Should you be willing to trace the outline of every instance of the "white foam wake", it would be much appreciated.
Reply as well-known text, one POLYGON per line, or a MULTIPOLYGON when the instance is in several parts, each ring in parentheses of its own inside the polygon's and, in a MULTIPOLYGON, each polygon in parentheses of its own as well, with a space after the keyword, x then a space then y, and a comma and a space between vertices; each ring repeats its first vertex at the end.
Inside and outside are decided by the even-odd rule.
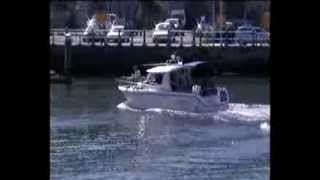
POLYGON ((262 122, 269 121, 270 119, 270 105, 254 104, 250 105, 246 104, 233 103, 229 104, 229 108, 227 110, 215 112, 213 113, 197 113, 181 111, 165 109, 156 108, 144 109, 139 109, 130 107, 124 102, 120 103, 117 107, 121 110, 126 110, 136 112, 151 112, 169 115, 170 116, 180 116, 201 119, 212 119, 220 121, 228 122, 232 121, 233 122, 262 122))
POLYGON ((266 122, 260 124, 260 128, 262 131, 263 132, 267 134, 271 133, 270 132, 270 124, 266 122))

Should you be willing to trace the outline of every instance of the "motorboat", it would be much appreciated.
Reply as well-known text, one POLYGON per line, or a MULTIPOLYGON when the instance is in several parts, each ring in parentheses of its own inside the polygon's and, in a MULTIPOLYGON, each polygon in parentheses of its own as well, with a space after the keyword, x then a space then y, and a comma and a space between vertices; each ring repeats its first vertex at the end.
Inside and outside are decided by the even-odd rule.
POLYGON ((182 58, 173 56, 168 62, 158 64, 155 66, 146 70, 147 74, 145 77, 140 77, 140 78, 132 76, 129 78, 121 78, 116 80, 119 82, 118 88, 124 95, 127 101, 125 102, 129 107, 142 109, 157 108, 184 111, 198 113, 207 113, 228 108, 229 98, 229 94, 226 88, 217 86, 215 84, 214 78, 212 78, 213 71, 206 61, 196 61, 187 63, 183 63, 182 58))

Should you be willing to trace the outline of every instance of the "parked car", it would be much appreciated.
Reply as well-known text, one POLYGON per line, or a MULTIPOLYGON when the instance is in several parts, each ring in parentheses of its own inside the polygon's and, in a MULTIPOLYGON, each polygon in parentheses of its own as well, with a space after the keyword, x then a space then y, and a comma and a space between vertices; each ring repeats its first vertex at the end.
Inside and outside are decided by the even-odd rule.
POLYGON ((230 31, 214 31, 210 32, 203 32, 202 35, 202 42, 207 43, 219 43, 230 44, 234 43, 234 36, 235 36, 234 32, 230 31))
POLYGON ((120 38, 121 42, 129 42, 130 38, 128 34, 129 33, 124 32, 124 26, 122 25, 113 25, 108 33, 106 38, 106 42, 118 42, 119 40, 119 30, 120 32, 120 38))
POLYGON ((239 26, 235 32, 235 40, 241 44, 244 44, 257 42, 261 43, 262 42, 269 42, 269 33, 265 31, 261 28, 256 26, 247 25, 245 26, 239 26))
POLYGON ((173 35, 171 34, 169 34, 168 35, 169 31, 173 29, 170 23, 164 22, 162 23, 160 23, 155 26, 155 29, 152 35, 152 40, 154 43, 163 41, 167 42, 168 40, 173 41, 175 40, 173 35))

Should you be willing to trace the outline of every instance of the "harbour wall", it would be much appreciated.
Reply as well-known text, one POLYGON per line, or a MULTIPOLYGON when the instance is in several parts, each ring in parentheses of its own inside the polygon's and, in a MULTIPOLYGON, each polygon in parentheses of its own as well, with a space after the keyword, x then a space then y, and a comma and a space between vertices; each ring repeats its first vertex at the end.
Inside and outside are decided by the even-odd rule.
MULTIPOLYGON (((268 74, 269 70, 270 54, 270 47, 186 47, 182 48, 178 47, 120 47, 86 46, 72 46, 71 51, 71 65, 70 70, 72 74, 77 75, 124 75, 131 72, 132 66, 150 63, 156 63, 163 62, 170 57, 171 54, 175 52, 179 55, 186 61, 191 61, 200 60, 209 61, 215 64, 219 72, 231 72, 243 74, 268 74)), ((65 47, 56 45, 50 47, 50 68, 55 70, 58 72, 63 72, 64 58, 64 53, 65 47)))

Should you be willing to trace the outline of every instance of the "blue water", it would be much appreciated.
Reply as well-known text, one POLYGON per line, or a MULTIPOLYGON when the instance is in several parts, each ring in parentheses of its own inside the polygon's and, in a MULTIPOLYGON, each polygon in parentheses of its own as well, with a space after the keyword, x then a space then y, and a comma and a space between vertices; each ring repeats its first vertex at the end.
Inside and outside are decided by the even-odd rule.
POLYGON ((230 91, 232 103, 227 111, 211 114, 197 114, 157 109, 142 110, 129 108, 122 103, 125 99, 121 93, 117 90, 115 82, 111 79, 105 78, 86 78, 76 79, 76 83, 69 87, 62 85, 51 85, 51 139, 50 154, 51 164, 50 173, 51 179, 138 179, 162 180, 181 179, 256 179, 269 179, 270 145, 269 131, 264 128, 269 126, 270 115, 269 96, 269 80, 264 78, 227 77, 219 79, 220 83, 226 85, 230 91))

